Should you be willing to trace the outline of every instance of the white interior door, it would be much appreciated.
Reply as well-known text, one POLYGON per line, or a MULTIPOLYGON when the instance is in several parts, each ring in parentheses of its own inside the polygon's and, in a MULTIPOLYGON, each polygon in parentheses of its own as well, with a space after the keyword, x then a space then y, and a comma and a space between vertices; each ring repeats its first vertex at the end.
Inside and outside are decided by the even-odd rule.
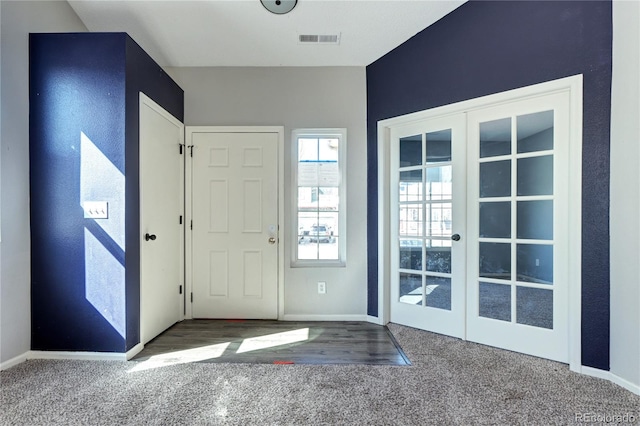
POLYGON ((570 272, 579 249, 569 245, 576 228, 570 221, 579 222, 579 217, 570 220, 570 211, 579 215, 579 209, 570 210, 570 180, 574 188, 581 180, 570 175, 570 113, 571 97, 569 91, 554 92, 506 102, 486 103, 480 107, 437 115, 390 127, 389 197, 390 201, 390 317, 391 321, 502 348, 569 363, 569 290, 580 271, 570 272))
POLYGON ((278 151, 280 136, 278 132, 249 132, 218 131, 213 128, 190 128, 189 133, 189 143, 192 147, 191 178, 192 230, 191 234, 192 284, 193 299, 192 306, 192 317, 199 318, 277 319, 278 314, 278 151))
POLYGON ((146 343, 175 323, 182 319, 184 306, 183 283, 184 260, 183 249, 184 233, 182 216, 184 216, 184 157, 179 150, 184 141, 184 127, 182 123, 141 92, 140 97, 140 155, 141 275, 141 290, 140 323, 141 343, 146 343))
POLYGON ((568 312, 569 270, 569 175, 569 94, 564 92, 486 108, 468 114, 468 225, 467 338, 474 341, 563 362, 569 362, 568 312))
POLYGON ((432 119, 393 129, 391 133, 391 167, 393 171, 391 178, 391 199, 396 201, 391 213, 392 228, 391 253, 391 321, 457 337, 464 337, 465 245, 460 239, 465 233, 465 124, 463 115, 432 119))

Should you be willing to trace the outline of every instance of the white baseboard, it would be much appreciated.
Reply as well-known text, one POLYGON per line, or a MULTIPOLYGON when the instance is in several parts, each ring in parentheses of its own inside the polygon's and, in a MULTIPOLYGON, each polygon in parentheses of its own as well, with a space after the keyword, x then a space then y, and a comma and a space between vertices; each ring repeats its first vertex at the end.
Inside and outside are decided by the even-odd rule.
POLYGON ((28 360, 42 359, 59 360, 79 360, 102 361, 128 361, 144 349, 144 345, 139 343, 126 353, 91 352, 57 351, 30 351, 4 362, 0 363, 0 371, 5 370, 28 360))
POLYGON ((640 385, 634 384, 614 374, 609 371, 601 370, 595 368, 584 366, 582 366, 579 373, 590 376, 607 380, 620 386, 626 389, 635 394, 640 395, 640 385))
POLYGON ((383 321, 381 317, 367 316, 367 321, 370 323, 372 323, 383 326, 384 325, 383 321))
POLYGON ((37 359, 60 360, 78 360, 101 361, 127 361, 127 353, 90 352, 57 351, 30 351, 27 356, 27 360, 37 359))
POLYGON ((140 343, 139 343, 131 349, 125 354, 126 360, 130 360, 144 349, 144 344, 140 343))
POLYGON ((26 361, 28 358, 28 352, 25 353, 18 356, 1 363, 0 364, 0 371, 8 369, 26 361))
POLYGON ((356 321, 360 322, 368 320, 366 315, 305 315, 285 314, 283 318, 284 321, 356 321))

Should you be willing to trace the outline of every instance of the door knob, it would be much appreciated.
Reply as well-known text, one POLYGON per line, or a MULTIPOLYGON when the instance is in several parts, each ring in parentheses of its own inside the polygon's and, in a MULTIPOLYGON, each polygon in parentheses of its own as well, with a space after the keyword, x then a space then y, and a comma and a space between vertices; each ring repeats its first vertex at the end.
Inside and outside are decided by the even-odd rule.
POLYGON ((275 244, 276 242, 276 238, 274 237, 270 237, 268 241, 271 244, 275 244))
POLYGON ((156 235, 147 233, 145 235, 145 240, 148 241, 153 241, 157 239, 156 235))
POLYGON ((458 241, 462 238, 461 237, 460 235, 456 233, 451 236, 451 239, 454 241, 458 241))

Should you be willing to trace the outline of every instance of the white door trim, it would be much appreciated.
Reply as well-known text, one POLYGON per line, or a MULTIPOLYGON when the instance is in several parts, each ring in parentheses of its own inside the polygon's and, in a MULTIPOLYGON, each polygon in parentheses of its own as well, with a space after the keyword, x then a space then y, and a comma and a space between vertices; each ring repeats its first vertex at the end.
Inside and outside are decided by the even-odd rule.
POLYGON ((391 128, 429 119, 467 112, 514 101, 559 92, 569 92, 570 98, 569 127, 570 131, 569 150, 569 166, 568 175, 570 191, 569 208, 571 219, 568 231, 569 245, 569 364, 571 371, 581 371, 581 274, 582 182, 582 93, 583 79, 581 74, 573 76, 447 105, 379 121, 377 127, 378 133, 378 317, 381 323, 386 324, 390 321, 390 247, 389 242, 391 225, 390 184, 390 159, 391 128))
POLYGON ((193 318, 191 295, 193 291, 192 236, 190 229, 190 222, 193 216, 192 205, 191 201, 193 185, 192 179, 191 142, 193 133, 278 133, 278 139, 278 216, 278 298, 278 319, 282 320, 284 316, 284 247, 285 241, 284 234, 285 230, 284 225, 284 126, 185 126, 185 139, 187 160, 186 165, 185 193, 186 221, 185 251, 186 259, 185 263, 186 279, 186 311, 185 318, 193 318))

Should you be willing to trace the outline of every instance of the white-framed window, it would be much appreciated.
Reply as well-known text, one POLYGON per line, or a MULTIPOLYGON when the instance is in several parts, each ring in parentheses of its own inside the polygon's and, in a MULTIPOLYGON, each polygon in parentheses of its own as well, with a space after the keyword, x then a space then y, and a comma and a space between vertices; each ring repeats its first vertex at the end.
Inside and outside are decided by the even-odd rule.
POLYGON ((292 253, 292 266, 300 267, 307 266, 344 266, 346 261, 346 182, 344 170, 346 162, 346 129, 297 129, 292 132, 293 153, 292 158, 292 171, 293 229, 294 241, 292 253))

